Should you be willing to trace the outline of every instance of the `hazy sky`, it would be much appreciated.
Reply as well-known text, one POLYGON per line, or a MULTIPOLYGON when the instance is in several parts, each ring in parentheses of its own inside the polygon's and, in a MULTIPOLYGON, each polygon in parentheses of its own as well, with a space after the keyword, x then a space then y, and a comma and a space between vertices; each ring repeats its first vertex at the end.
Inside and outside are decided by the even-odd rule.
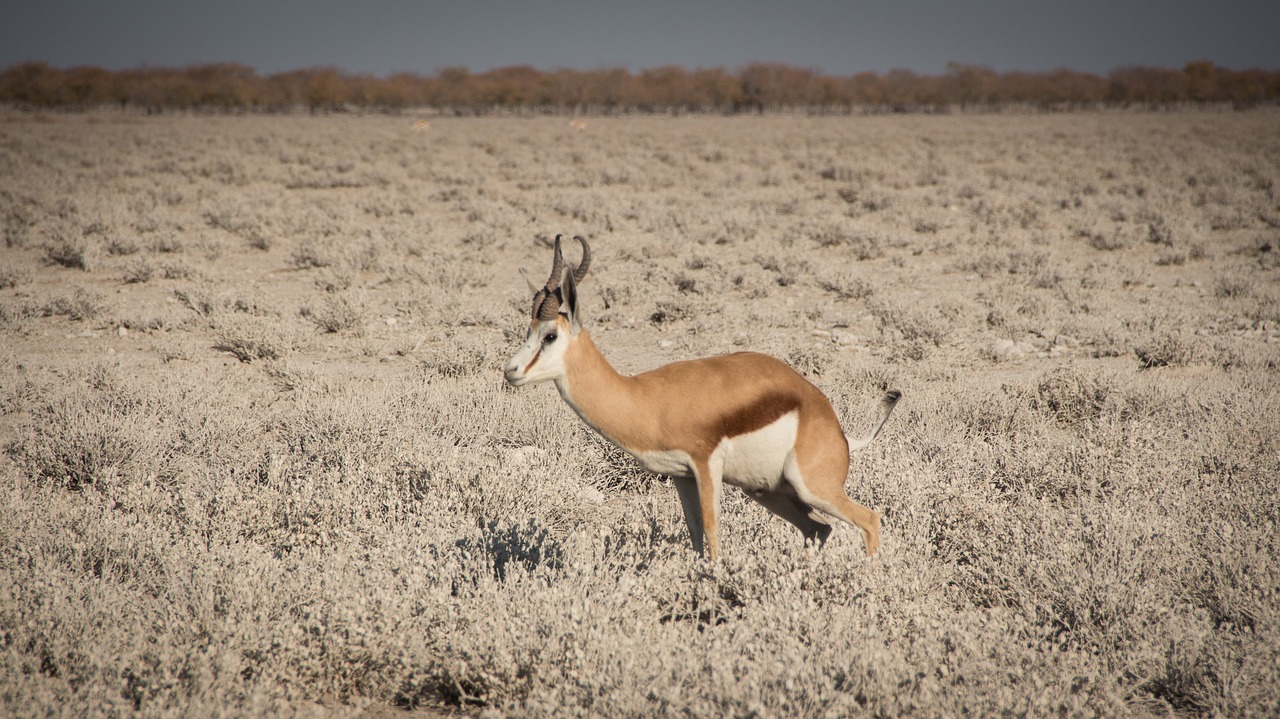
POLYGON ((666 64, 734 69, 753 61, 777 61, 840 75, 905 68, 931 74, 944 72, 947 61, 985 65, 996 69, 1041 71, 1061 67, 1100 73, 1131 64, 1179 68, 1189 60, 1208 59, 1226 67, 1280 69, 1280 0, 1053 0, 847 0, 710 1, 686 0, 445 0, 438 2, 399 0, 34 0, 13 3, 0 14, 0 67, 40 59, 59 67, 96 64, 110 69, 239 61, 265 74, 320 65, 378 75, 402 71, 431 74, 446 66, 461 65, 476 71, 525 63, 540 69, 626 67, 634 71, 666 64))

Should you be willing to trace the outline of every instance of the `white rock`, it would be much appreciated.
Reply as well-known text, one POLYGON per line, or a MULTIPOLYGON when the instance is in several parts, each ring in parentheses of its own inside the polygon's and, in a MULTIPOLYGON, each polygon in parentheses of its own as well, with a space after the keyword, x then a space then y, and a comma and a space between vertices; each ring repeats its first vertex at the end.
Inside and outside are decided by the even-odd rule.
POLYGON ((858 341, 855 335, 837 330, 832 332, 832 337, 836 344, 842 346, 846 346, 854 344, 858 341))
POLYGON ((992 354, 997 361, 1008 361, 1020 358, 1026 355, 1026 351, 1011 340, 1006 338, 996 339, 992 346, 992 354))
POLYGON ((506 458, 507 462, 514 464, 525 464, 538 461, 547 455, 547 450, 529 445, 508 451, 506 458))

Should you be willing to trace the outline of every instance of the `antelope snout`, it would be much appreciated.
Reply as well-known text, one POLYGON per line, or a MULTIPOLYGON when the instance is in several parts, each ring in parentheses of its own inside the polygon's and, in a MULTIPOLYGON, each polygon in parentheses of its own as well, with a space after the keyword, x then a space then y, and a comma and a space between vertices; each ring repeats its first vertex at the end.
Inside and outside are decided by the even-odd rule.
POLYGON ((508 384, 514 387, 523 384, 526 378, 520 371, 520 366, 514 359, 506 365, 504 369, 504 378, 508 384))

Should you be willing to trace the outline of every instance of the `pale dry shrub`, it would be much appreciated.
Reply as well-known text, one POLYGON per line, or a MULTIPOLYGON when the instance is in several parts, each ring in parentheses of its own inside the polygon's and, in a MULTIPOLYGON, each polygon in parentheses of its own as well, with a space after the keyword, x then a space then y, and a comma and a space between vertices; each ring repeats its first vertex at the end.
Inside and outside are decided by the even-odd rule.
POLYGON ((333 250, 323 243, 312 240, 304 240, 294 249, 291 259, 293 266, 299 269, 324 268, 333 265, 337 260, 333 250))
POLYGON ((1111 231, 1100 231, 1092 233, 1087 237, 1089 245, 1094 249, 1108 252, 1126 249, 1130 247, 1133 243, 1132 238, 1126 236, 1121 232, 1117 230, 1111 231))
POLYGON ((1042 411, 1060 423, 1066 425, 1097 418, 1107 403, 1112 391, 1107 380, 1087 374, 1075 368, 1058 368, 1041 377, 1030 400, 1032 408, 1042 411))
POLYGON ((174 261, 169 261, 160 263, 158 270, 162 278, 172 280, 193 280, 201 278, 200 272, 190 264, 183 260, 179 259, 174 261))
POLYGON ((18 266, 11 264, 6 264, 0 267, 0 290, 17 287, 21 285, 27 284, 32 281, 33 273, 30 268, 18 266))
POLYGON ((173 288, 174 295, 183 306, 203 317, 210 317, 222 310, 223 303, 209 283, 173 288))
POLYGON ((212 349, 229 353, 241 362, 248 363, 258 360, 277 360, 289 353, 292 342, 272 324, 254 317, 242 317, 220 321, 215 332, 217 338, 212 349))
POLYGON ((187 243, 183 238, 176 234, 172 233, 161 233, 152 238, 149 244, 149 248, 152 252, 160 254, 174 254, 184 252, 187 248, 187 243))
POLYGON ((72 269, 79 269, 87 272, 91 272, 97 269, 100 261, 101 247, 97 241, 90 238, 71 238, 63 236, 58 236, 45 244, 45 257, 48 262, 72 269))
POLYGON ((105 246, 106 251, 109 255, 116 256, 126 256, 138 253, 141 249, 141 245, 135 238, 127 237, 114 236, 106 241, 105 246))
POLYGON ((1179 328, 1163 328, 1155 331, 1147 338, 1139 341, 1132 349, 1143 368, 1173 367, 1189 365, 1203 358, 1205 354, 1199 349, 1204 343, 1189 335, 1186 331, 1179 328))
POLYGON ((491 341, 460 334, 455 334, 448 345, 432 349, 421 365, 445 378, 473 377, 482 374, 494 374, 494 368, 500 366, 506 359, 500 354, 509 347, 496 348, 491 341))
POLYGON ((343 296, 327 296, 316 306, 304 306, 299 313, 308 319, 324 332, 335 333, 350 331, 358 335, 363 333, 365 318, 364 310, 357 304, 343 296))
POLYGON ((3 221, 3 227, 5 246, 11 248, 20 248, 25 247, 30 236, 30 229, 34 223, 29 213, 18 209, 10 209, 6 214, 3 221))
POLYGON ((129 262, 124 269, 123 280, 126 284, 143 283, 150 281, 155 274, 156 268, 150 261, 145 258, 138 258, 129 262))
POLYGON ((104 297, 100 292, 82 287, 77 287, 71 294, 59 294, 45 301, 39 308, 39 315, 44 317, 63 316, 76 321, 94 319, 104 311, 104 297))
POLYGON ((328 293, 333 293, 350 288, 355 280, 355 274, 348 270, 325 267, 315 278, 315 286, 328 293))
POLYGON ((1247 298, 1254 293, 1252 282, 1250 279, 1240 274, 1222 276, 1216 279, 1213 284, 1213 290, 1215 297, 1222 299, 1230 298, 1235 299, 1247 298))
POLYGON ((848 270, 838 270, 833 272, 819 273, 817 283, 820 288, 835 295, 839 300, 864 300, 871 296, 875 290, 872 284, 863 278, 860 273, 848 270))
POLYGON ((923 342, 936 347, 943 345, 951 331, 952 309, 935 306, 924 307, 891 300, 882 300, 874 298, 867 307, 880 323, 883 330, 891 335, 893 339, 911 342, 923 342))
POLYGON ((983 279, 997 277, 1009 271, 1009 263, 1005 253, 988 252, 977 256, 964 259, 957 263, 956 268, 962 271, 973 272, 983 279))

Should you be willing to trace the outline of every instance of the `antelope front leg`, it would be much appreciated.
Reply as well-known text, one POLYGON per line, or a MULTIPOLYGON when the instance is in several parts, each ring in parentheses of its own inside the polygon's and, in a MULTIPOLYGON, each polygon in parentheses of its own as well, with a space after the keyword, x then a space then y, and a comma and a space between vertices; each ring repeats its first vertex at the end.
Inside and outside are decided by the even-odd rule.
POLYGON ((698 500, 702 527, 705 534, 710 559, 714 561, 718 559, 719 553, 718 530, 722 484, 722 464, 714 459, 707 461, 697 461, 694 466, 698 500))

